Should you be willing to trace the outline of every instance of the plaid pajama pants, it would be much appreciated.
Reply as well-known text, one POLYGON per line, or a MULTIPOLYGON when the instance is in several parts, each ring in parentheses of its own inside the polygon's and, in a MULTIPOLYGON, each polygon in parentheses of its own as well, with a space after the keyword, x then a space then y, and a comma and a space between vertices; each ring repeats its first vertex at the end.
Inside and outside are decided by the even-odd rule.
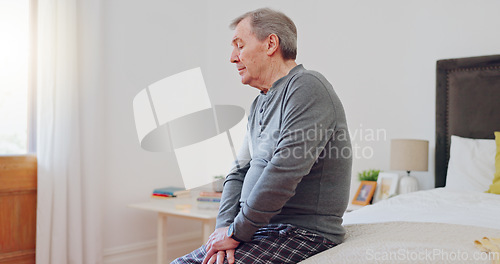
MULTIPOLYGON (((334 243, 319 235, 296 227, 288 224, 270 224, 257 231, 249 242, 241 243, 235 250, 235 264, 250 263, 297 263, 313 255, 335 246, 334 243)), ((171 264, 185 264, 190 263, 197 264, 202 262, 206 254, 204 245, 194 251, 173 261, 171 264)), ((223 262, 227 264, 227 258, 223 262)))

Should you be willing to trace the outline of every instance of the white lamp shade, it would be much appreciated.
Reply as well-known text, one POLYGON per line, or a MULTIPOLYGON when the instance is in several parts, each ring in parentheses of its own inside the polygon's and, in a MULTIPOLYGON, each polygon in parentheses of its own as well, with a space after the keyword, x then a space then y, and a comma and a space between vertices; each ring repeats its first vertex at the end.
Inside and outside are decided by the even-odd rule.
POLYGON ((391 142, 391 170, 414 171, 428 171, 428 154, 429 142, 425 140, 407 139, 392 139, 391 142))

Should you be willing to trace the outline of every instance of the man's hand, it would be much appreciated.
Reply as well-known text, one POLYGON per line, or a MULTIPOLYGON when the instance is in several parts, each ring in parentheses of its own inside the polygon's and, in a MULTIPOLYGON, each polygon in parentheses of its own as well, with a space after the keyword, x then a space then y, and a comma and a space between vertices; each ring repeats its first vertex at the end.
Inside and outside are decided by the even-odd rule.
POLYGON ((239 242, 233 239, 228 237, 227 234, 228 227, 223 227, 215 230, 210 236, 208 242, 205 244, 207 253, 203 261, 203 264, 212 263, 217 259, 217 263, 222 263, 226 253, 229 263, 234 263, 234 250, 239 244, 239 242))
POLYGON ((212 256, 208 262, 208 264, 214 264, 217 260, 217 264, 223 264, 225 255, 227 255, 228 262, 229 264, 233 264, 235 263, 234 252, 235 254, 235 249, 229 249, 231 250, 222 251, 218 251, 217 254, 212 255, 212 256))

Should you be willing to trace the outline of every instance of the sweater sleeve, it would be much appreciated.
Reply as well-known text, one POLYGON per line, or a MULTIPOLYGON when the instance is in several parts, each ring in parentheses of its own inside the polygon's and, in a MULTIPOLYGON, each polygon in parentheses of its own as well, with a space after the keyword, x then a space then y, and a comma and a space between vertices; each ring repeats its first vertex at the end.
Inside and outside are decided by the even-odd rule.
POLYGON ((250 154, 248 136, 248 132, 245 137, 242 145, 239 151, 234 165, 224 182, 224 186, 218 215, 216 221, 216 228, 225 227, 230 225, 240 210, 240 199, 243 182, 246 174, 250 166, 250 154))
POLYGON ((287 201, 294 195, 297 186, 305 175, 309 174, 312 167, 334 132, 335 122, 335 116, 333 103, 327 88, 317 77, 310 74, 303 74, 292 80, 288 87, 282 103, 281 124, 276 148, 271 159, 263 170, 262 174, 234 220, 236 236, 243 241, 249 241, 257 229, 268 224, 273 216, 279 214, 287 201))

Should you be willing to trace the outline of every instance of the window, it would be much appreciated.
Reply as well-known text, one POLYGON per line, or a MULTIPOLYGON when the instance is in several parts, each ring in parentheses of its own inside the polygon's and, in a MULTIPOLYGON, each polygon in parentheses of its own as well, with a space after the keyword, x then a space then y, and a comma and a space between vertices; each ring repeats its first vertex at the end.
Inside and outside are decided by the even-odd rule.
POLYGON ((28 0, 2 0, 0 3, 0 155, 10 155, 25 154, 30 152, 34 152, 35 136, 35 118, 34 69, 34 60, 30 60, 30 56, 34 58, 35 53, 29 50, 33 50, 35 38, 34 31, 30 30, 31 25, 34 21, 34 10, 30 10, 30 5, 34 5, 28 0))

